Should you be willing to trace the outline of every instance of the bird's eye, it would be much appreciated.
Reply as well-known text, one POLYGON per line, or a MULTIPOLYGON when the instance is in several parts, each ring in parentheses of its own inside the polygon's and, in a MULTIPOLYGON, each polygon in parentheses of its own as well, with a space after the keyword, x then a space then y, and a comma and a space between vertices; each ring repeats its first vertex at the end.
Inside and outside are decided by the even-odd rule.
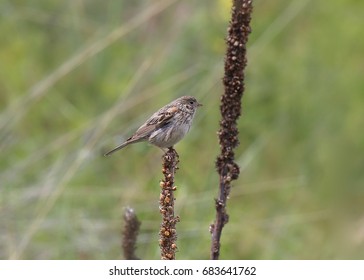
POLYGON ((188 102, 192 105, 194 104, 194 101, 192 101, 188 102))

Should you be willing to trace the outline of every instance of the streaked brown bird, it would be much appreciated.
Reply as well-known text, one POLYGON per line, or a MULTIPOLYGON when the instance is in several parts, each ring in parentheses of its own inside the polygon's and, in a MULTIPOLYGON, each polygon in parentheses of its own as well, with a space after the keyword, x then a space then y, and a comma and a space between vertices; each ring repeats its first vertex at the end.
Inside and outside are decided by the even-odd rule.
POLYGON ((195 97, 189 96, 182 96, 161 108, 156 112, 141 126, 137 130, 133 135, 124 142, 105 154, 106 157, 130 144, 145 141, 163 149, 172 147, 184 137, 190 128, 196 111, 198 107, 203 106, 196 99, 195 97))

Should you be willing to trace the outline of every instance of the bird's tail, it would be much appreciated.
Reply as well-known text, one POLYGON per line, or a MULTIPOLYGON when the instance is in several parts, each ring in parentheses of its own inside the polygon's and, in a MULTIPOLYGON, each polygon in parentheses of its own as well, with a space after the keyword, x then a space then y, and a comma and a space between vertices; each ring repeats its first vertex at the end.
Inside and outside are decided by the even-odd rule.
POLYGON ((119 150, 132 143, 134 142, 129 142, 127 141, 119 145, 113 149, 108 152, 103 155, 105 156, 109 156, 115 152, 119 150))

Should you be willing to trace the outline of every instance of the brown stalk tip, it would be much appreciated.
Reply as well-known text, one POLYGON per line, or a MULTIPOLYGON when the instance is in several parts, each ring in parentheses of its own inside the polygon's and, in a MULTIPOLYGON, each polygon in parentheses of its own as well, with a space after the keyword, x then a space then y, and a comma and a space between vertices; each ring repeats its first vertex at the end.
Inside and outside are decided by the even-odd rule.
POLYGON ((123 217, 124 219, 124 227, 122 235, 122 246, 124 257, 127 260, 134 260, 139 259, 135 254, 136 246, 136 242, 139 231, 140 226, 140 222, 137 217, 133 208, 128 207, 126 208, 125 208, 123 217))

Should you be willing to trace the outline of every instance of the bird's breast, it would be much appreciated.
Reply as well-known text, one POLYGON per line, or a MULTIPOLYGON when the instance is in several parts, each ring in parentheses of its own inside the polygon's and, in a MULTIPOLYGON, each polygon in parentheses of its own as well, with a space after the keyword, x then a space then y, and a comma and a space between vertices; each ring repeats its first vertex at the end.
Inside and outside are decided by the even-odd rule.
POLYGON ((179 124, 178 126, 175 125, 171 123, 169 125, 159 128, 154 131, 149 138, 149 142, 152 144, 162 148, 166 148, 170 147, 174 145, 182 139, 190 129, 190 125, 186 123, 179 124))

